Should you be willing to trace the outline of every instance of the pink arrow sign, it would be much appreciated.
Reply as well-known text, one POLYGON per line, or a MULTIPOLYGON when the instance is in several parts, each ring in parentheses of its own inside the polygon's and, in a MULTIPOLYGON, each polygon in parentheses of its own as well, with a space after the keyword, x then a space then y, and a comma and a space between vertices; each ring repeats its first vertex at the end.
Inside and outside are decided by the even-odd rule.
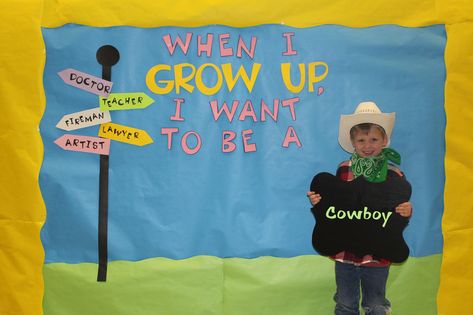
POLYGON ((65 134, 59 138, 54 141, 57 145, 66 150, 82 152, 99 154, 104 155, 109 155, 110 147, 110 139, 106 139, 97 137, 84 136, 68 134, 65 134))
POLYGON ((68 68, 58 73, 62 80, 67 84, 86 91, 95 94, 105 97, 108 97, 111 91, 113 83, 109 81, 94 76, 74 69, 68 68))

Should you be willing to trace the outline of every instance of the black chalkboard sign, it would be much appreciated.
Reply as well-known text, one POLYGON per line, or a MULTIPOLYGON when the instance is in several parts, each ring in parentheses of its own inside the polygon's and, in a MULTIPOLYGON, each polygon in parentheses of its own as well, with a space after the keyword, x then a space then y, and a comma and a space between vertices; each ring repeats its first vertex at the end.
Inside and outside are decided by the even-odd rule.
POLYGON ((350 182, 343 181, 329 173, 319 173, 312 180, 310 190, 320 194, 323 198, 312 209, 316 222, 312 238, 314 249, 323 256, 331 256, 343 251, 348 251, 360 257, 368 254, 397 263, 405 261, 409 255, 409 249, 403 237, 403 231, 408 223, 408 218, 403 217, 395 212, 395 207, 404 202, 409 201, 411 194, 411 186, 408 181, 400 177, 388 177, 385 182, 377 183, 368 182, 361 176, 350 182))

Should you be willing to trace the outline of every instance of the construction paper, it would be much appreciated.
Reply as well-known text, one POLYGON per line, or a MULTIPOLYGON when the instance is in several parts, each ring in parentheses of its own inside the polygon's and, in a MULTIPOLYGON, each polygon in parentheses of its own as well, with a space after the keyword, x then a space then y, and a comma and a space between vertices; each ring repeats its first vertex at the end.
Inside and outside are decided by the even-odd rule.
MULTIPOLYGON (((111 145, 109 192, 109 260, 139 260, 154 257, 181 259, 201 255, 252 258, 263 256, 290 257, 315 254, 311 241, 314 220, 305 194, 314 172, 336 170, 339 163, 350 156, 337 145, 339 115, 352 113, 359 101, 374 98, 383 111, 398 113, 391 144, 404 158, 402 168, 413 188, 412 202, 416 211, 404 235, 413 256, 418 257, 442 253, 441 220, 444 177, 442 172, 425 172, 418 166, 428 164, 434 169, 443 170, 444 148, 443 127, 445 123, 443 103, 445 28, 439 25, 421 28, 405 28, 391 25, 360 29, 331 25, 299 29, 278 25, 268 25, 239 29, 222 26, 209 26, 196 29, 168 27, 142 29, 126 27, 98 28, 76 25, 43 30, 47 51, 51 56, 45 66, 44 78, 47 104, 41 125, 45 154, 41 173, 60 183, 64 181, 61 170, 65 157, 48 139, 54 140, 58 130, 47 123, 60 113, 77 111, 82 104, 88 104, 96 96, 62 84, 56 74, 59 69, 76 67, 97 75, 103 67, 96 61, 96 52, 105 42, 116 47, 121 58, 113 67, 114 90, 147 91, 160 105, 137 111, 115 111, 111 113, 113 123, 100 125, 97 135, 114 140, 111 145), (211 58, 199 53, 198 37, 221 33, 228 42, 223 48, 233 48, 233 53, 221 51, 219 42, 214 42, 211 58), (140 140, 129 127, 145 131, 154 140, 144 147, 136 148, 117 142, 140 140), (288 51, 288 40, 284 33, 291 33, 292 49, 298 54, 284 55, 288 51), (137 45, 149 47, 138 51, 129 47, 127 38, 132 38, 137 45), (237 49, 240 37, 248 49, 239 58, 237 49), (155 83, 169 91, 152 91, 155 87, 146 80, 151 76, 155 83), (416 138, 410 137, 412 125, 417 125, 416 138), (166 43, 167 35, 176 48, 172 51, 166 43), (253 55, 250 48, 253 36, 257 38, 253 55), (317 97, 318 85, 324 85, 325 92, 317 97), (220 88, 216 95, 207 92, 214 87, 220 88), (304 87, 297 94, 292 91, 300 85, 304 87)), ((46 253, 46 262, 96 262, 95 232, 77 237, 73 247, 65 238, 52 236, 68 233, 63 222, 83 222, 82 230, 93 224, 86 217, 76 218, 83 210, 72 210, 79 205, 74 198, 62 200, 68 205, 69 213, 58 210, 55 193, 41 176, 40 185, 52 220, 46 222, 42 238, 46 253)), ((98 182, 98 161, 67 156, 67 165, 73 164, 83 174, 71 184, 61 183, 90 197, 86 212, 95 222, 98 190, 92 185, 98 182)), ((82 129, 84 134, 90 135, 95 131, 82 129)))
POLYGON ((66 115, 64 115, 61 119, 56 125, 57 128, 69 131, 88 127, 93 126, 99 124, 106 123, 111 121, 111 117, 109 111, 101 111, 99 107, 91 109, 66 115))
POLYGON ((147 145, 153 142, 152 138, 148 134, 146 131, 139 129, 127 126, 112 123, 101 124, 99 131, 99 136, 105 138, 139 146, 147 145))
MULTIPOLYGON (((134 262, 118 261, 109 263, 109 276, 106 285, 98 285, 94 280, 96 269, 95 264, 73 264, 55 263, 45 265, 44 271, 46 280, 44 308, 46 314, 119 314, 136 313, 146 315, 162 311, 174 314, 252 314, 331 314, 333 310, 332 296, 335 289, 334 268, 333 262, 322 256, 309 255, 290 258, 261 257, 254 259, 229 258, 223 259, 212 256, 199 256, 177 261, 164 258, 155 258, 134 262)), ((396 312, 407 315, 416 315, 421 310, 426 314, 437 314, 436 294, 439 279, 431 276, 439 269, 441 262, 441 254, 422 258, 411 258, 401 266, 392 266, 388 283, 392 303, 396 306, 396 312)))
POLYGON ((96 137, 81 136, 79 135, 65 134, 59 138, 54 141, 58 146, 65 150, 91 153, 108 155, 110 150, 110 140, 96 137))
POLYGON ((69 85, 86 91, 95 94, 107 97, 111 91, 113 83, 83 72, 73 69, 66 69, 58 72, 58 74, 64 82, 69 85))
POLYGON ((314 248, 321 254, 327 256, 335 255, 343 251, 347 251, 361 257, 368 255, 398 263, 404 262, 409 257, 409 249, 402 234, 408 223, 408 219, 401 216, 395 212, 395 208, 402 203, 409 201, 411 194, 411 186, 405 179, 389 177, 382 183, 370 183, 361 176, 350 182, 345 182, 331 174, 323 172, 316 175, 311 182, 310 190, 320 194, 322 198, 312 209, 316 222, 312 237, 314 248))
POLYGON ((135 93, 112 93, 106 98, 100 97, 100 108, 104 111, 123 110, 138 109, 142 109, 147 107, 152 104, 154 100, 144 93, 140 92, 135 93))
MULTIPOLYGON (((417 29, 388 25, 358 29, 336 25, 296 28, 279 25, 263 25, 239 29, 219 25, 196 28, 163 27, 142 29, 127 27, 98 28, 76 25, 43 29, 47 53, 52 54, 45 66, 44 78, 47 103, 42 125, 45 155, 40 182, 50 216, 41 234, 46 253, 46 264, 101 264, 91 281, 113 281, 115 261, 137 262, 158 257, 181 260, 203 255, 223 259, 240 258, 255 259, 266 256, 284 259, 317 254, 310 243, 314 222, 306 196, 307 184, 316 172, 336 169, 338 164, 348 156, 337 144, 338 121, 341 114, 351 113, 359 101, 375 99, 384 112, 396 112, 398 118, 391 143, 404 157, 402 168, 413 186, 415 213, 404 235, 413 258, 428 257, 442 253, 441 216, 443 209, 437 201, 443 197, 443 173, 425 173, 418 165, 427 163, 442 171, 444 154, 443 127, 445 121, 443 104, 445 28, 441 24, 417 29), (94 95, 58 83, 57 72, 65 68, 87 69, 88 73, 98 75, 104 69, 95 56, 105 46, 114 46, 121 57, 110 69, 116 91, 146 91, 161 106, 151 106, 139 111, 111 111, 114 123, 99 126, 99 135, 103 137, 133 138, 133 134, 115 126, 132 126, 146 131, 154 142, 138 149, 113 140, 111 149, 108 188, 107 272, 104 277, 104 252, 97 249, 97 218, 99 163, 97 159, 67 159, 78 170, 74 183, 63 184, 63 153, 49 146, 49 141, 58 131, 47 123, 61 112, 70 112, 94 99, 94 95), (60 200, 70 210, 62 212, 55 204, 58 197, 46 182, 47 178, 67 187, 70 192, 60 200), (149 48, 138 51, 129 47, 127 38, 133 38, 134 44, 149 48), (418 126, 417 138, 409 137, 412 124, 418 126), (201 42, 213 35, 212 50, 201 42), (76 190, 88 198, 77 201, 74 197, 76 190), (429 213, 433 215, 429 220, 422 219, 429 213), (412 115, 413 110, 425 116, 412 115), (62 98, 72 101, 59 103, 62 98)), ((328 297, 326 307, 333 307, 332 299, 328 297)), ((330 288, 325 295, 330 296, 335 292, 330 288)), ((431 276, 438 280, 439 270, 431 276)), ((405 255, 392 260, 404 261, 405 255)))

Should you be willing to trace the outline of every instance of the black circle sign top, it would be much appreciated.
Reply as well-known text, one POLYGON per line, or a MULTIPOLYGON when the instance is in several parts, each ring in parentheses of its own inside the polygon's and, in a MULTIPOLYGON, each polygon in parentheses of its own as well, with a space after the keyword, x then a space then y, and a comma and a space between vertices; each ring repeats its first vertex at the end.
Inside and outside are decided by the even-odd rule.
POLYGON ((104 45, 97 50, 96 56, 98 63, 105 67, 110 67, 114 65, 119 61, 120 57, 119 51, 113 46, 109 45, 104 45))

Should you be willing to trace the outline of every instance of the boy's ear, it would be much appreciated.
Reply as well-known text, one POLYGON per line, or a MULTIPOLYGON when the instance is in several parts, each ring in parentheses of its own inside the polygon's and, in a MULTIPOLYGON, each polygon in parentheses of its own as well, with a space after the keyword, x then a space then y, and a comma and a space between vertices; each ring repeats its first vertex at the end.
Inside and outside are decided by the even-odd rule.
POLYGON ((350 142, 353 148, 355 148, 354 139, 354 138, 350 136, 350 142))
POLYGON ((383 136, 383 147, 386 147, 388 142, 388 139, 386 135, 384 138, 383 136))

